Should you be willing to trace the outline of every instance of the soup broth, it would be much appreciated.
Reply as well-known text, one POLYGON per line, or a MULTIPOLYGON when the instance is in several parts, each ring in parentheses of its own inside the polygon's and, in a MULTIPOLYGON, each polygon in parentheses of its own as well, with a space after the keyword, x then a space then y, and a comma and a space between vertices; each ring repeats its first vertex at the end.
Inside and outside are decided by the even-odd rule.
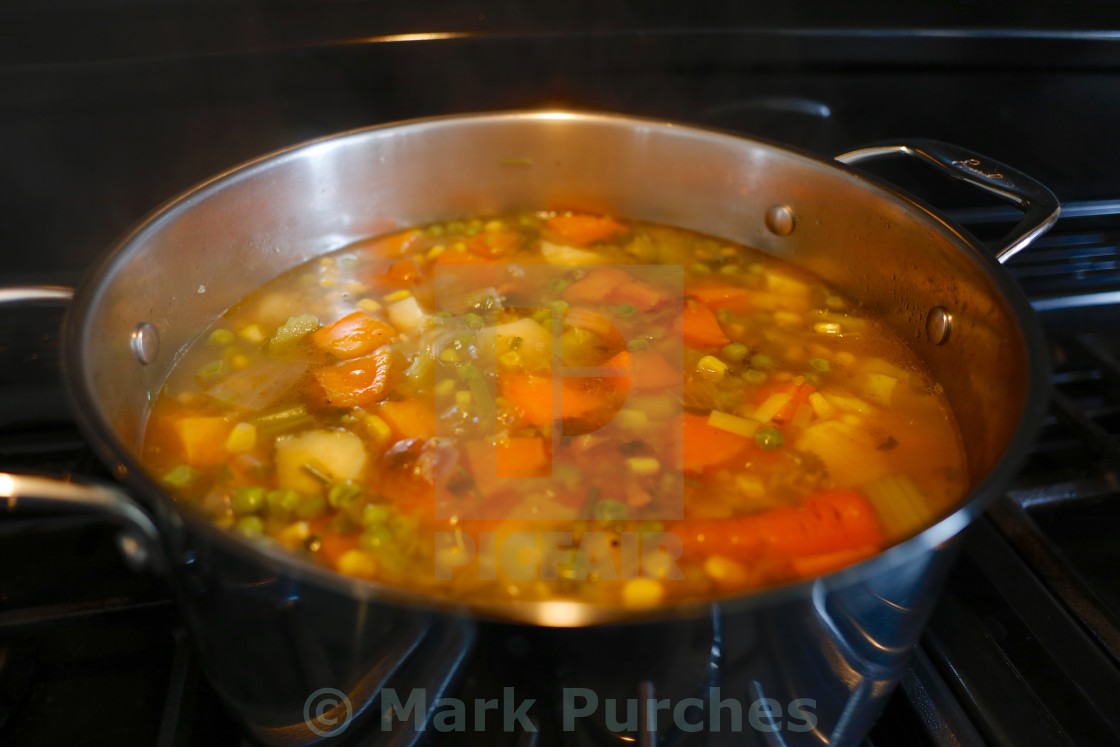
POLYGON ((451 221, 364 240, 286 272, 243 298, 184 352, 153 403, 143 449, 144 464, 170 493, 220 526, 351 576, 469 602, 563 599, 640 608, 676 599, 720 597, 824 573, 861 560, 918 531, 965 494, 967 469, 959 432, 939 386, 897 335, 817 277, 753 249, 685 230, 598 215, 540 212, 451 221))

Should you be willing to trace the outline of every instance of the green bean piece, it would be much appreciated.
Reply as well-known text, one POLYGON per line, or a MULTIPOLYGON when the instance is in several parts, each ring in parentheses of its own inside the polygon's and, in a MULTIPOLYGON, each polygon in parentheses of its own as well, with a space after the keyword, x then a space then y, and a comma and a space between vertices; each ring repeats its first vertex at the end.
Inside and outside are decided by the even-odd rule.
POLYGON ((756 443, 761 447, 768 450, 775 450, 779 448, 783 445, 784 439, 782 432, 776 428, 770 427, 758 430, 755 435, 756 443))

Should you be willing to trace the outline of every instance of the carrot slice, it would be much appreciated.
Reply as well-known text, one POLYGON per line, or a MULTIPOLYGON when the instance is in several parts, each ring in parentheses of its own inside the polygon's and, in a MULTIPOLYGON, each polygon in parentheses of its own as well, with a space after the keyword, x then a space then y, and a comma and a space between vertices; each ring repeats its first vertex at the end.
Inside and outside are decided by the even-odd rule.
POLYGON ((713 284, 709 283, 689 288, 688 295, 699 300, 711 309, 726 309, 737 312, 743 313, 750 310, 750 295, 747 289, 739 286, 724 284, 713 284))
POLYGON ((546 474, 551 463, 551 456, 547 439, 535 437, 518 437, 498 444, 495 451, 497 477, 532 477, 546 474))
POLYGON ((516 374, 504 374, 499 377, 499 389, 501 396, 508 400, 512 408, 525 424, 537 426, 549 425, 553 420, 552 406, 552 382, 551 378, 516 374))
MULTIPOLYGON (((724 555, 731 557, 750 555, 761 550, 779 559, 791 560, 822 556, 882 546, 884 539, 874 508, 862 494, 849 490, 826 490, 814 494, 797 505, 779 507, 759 514, 716 520, 688 520, 680 522, 673 530, 681 539, 686 552, 724 555)), ((804 566, 807 573, 829 564, 818 557, 816 566, 810 559, 804 566)))
POLYGON ((410 259, 403 259, 393 262, 379 277, 380 284, 392 287, 407 287, 417 284, 420 279, 420 272, 415 263, 410 259))
POLYGON ((397 438, 429 438, 435 435, 435 414, 434 409, 430 402, 418 399, 382 402, 377 409, 377 414, 384 419, 393 431, 397 438))
POLYGON ((517 252, 521 248, 524 238, 520 233, 508 230, 501 230, 497 231, 485 231, 469 238, 465 243, 468 251, 477 256, 485 258, 497 258, 506 257, 517 252))
POLYGON ((383 346, 371 355, 346 361, 337 365, 321 367, 313 372, 310 397, 321 405, 336 407, 351 407, 365 405, 382 398, 389 390, 394 367, 391 349, 383 346))
POLYGON ((564 299, 570 303, 592 305, 607 302, 608 296, 618 287, 633 280, 627 271, 611 267, 596 269, 585 277, 569 286, 564 292, 564 299))
POLYGON ((699 472, 705 469, 726 464, 745 453, 751 443, 750 439, 710 426, 707 417, 686 412, 682 418, 683 454, 683 466, 686 471, 699 472))
POLYGON ((311 335, 311 341, 316 347, 341 359, 349 359, 365 355, 390 341, 396 332, 392 326, 371 316, 363 311, 356 311, 325 327, 321 328, 311 335))
POLYGON ((621 304, 630 304, 640 311, 649 311, 663 304, 668 300, 668 296, 655 286, 639 281, 630 281, 619 286, 609 295, 612 301, 621 304))
POLYGON ((632 358, 632 371, 633 387, 640 391, 662 390, 674 386, 683 386, 683 374, 680 366, 674 366, 663 356, 657 353, 649 351, 638 351, 631 354, 632 358))
MULTIPOLYGON (((552 395, 552 378, 515 374, 506 374, 499 377, 499 389, 502 396, 507 399, 524 425, 547 426, 553 422, 552 395)), ((614 386, 615 377, 590 378, 565 379, 561 381, 561 418, 565 420, 585 420, 608 408, 616 390, 614 386)), ((605 423, 611 413, 604 413, 608 417, 601 418, 605 423)))
POLYGON ((585 246, 593 243, 605 241, 629 230, 626 226, 606 216, 601 217, 583 214, 557 216, 545 221, 545 228, 558 237, 575 246, 585 246))
POLYGON ((684 312, 681 318, 681 329, 685 343, 695 348, 708 349, 724 346, 730 341, 723 332, 716 317, 708 307, 696 300, 690 298, 685 300, 684 312))

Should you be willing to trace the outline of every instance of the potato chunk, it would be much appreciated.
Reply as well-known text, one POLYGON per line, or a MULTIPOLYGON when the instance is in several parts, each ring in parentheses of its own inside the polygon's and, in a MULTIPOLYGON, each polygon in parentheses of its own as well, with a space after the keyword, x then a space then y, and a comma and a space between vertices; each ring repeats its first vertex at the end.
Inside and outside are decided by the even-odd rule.
POLYGON ((321 472, 333 482, 359 479, 367 461, 367 455, 361 439, 353 433, 342 430, 313 430, 294 435, 282 436, 276 439, 275 454, 278 486, 310 495, 321 492, 324 486, 320 480, 313 476, 308 468, 321 472))

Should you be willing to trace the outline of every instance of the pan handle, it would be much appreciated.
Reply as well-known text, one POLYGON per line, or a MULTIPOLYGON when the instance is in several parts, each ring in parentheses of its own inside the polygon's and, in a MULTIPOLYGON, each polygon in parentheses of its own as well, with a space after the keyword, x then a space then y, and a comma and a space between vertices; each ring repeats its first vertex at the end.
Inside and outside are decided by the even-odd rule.
POLYGON ((836 161, 851 165, 884 157, 907 156, 916 158, 937 168, 953 178, 961 180, 987 192, 1023 211, 1024 217, 1000 243, 994 255, 997 261, 1004 263, 1046 231, 1057 221, 1061 207, 1054 194, 1046 187, 1034 179, 997 161, 956 146, 934 140, 916 139, 904 143, 872 146, 855 150, 836 156, 836 161))
POLYGON ((53 285, 34 285, 26 286, 0 287, 0 305, 48 302, 67 304, 73 299, 75 291, 72 287, 53 285))
POLYGON ((159 572, 163 568, 160 534, 150 516, 122 489, 113 483, 99 482, 82 483, 48 477, 0 472, 0 507, 10 514, 18 512, 84 511, 100 514, 117 522, 123 527, 117 542, 129 564, 137 569, 148 567, 159 572))

